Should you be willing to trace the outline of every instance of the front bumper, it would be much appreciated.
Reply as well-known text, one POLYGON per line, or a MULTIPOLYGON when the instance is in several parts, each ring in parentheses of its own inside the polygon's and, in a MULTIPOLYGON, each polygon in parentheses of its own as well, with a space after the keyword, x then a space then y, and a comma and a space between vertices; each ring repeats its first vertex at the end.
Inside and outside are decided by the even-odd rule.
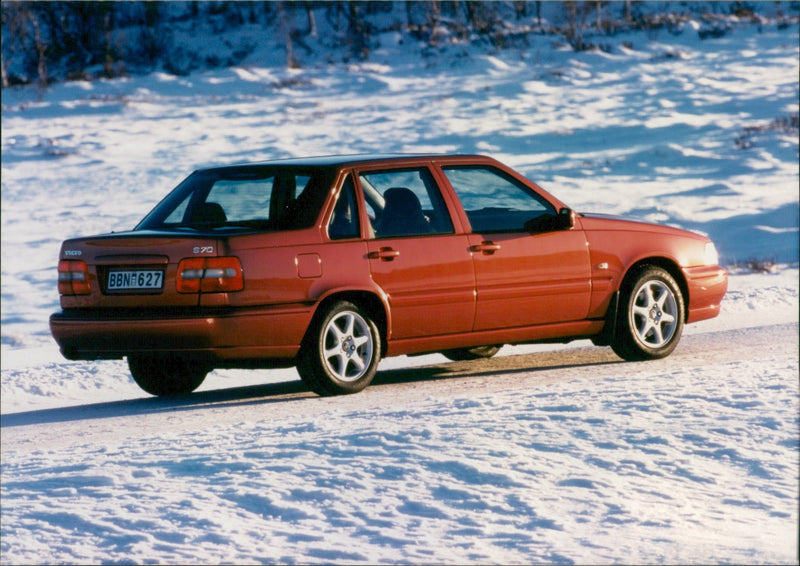
POLYGON ((728 273, 724 268, 717 266, 701 266, 682 269, 687 283, 688 297, 688 314, 686 322, 691 323, 715 317, 720 313, 720 306, 728 287, 728 273))

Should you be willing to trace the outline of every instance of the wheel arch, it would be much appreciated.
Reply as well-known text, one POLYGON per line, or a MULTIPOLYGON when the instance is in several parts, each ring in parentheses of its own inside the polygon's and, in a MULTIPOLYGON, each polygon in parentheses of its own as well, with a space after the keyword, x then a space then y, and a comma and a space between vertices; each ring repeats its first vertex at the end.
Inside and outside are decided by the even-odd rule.
POLYGON ((683 308, 684 320, 688 319, 689 311, 689 290, 685 275, 677 262, 669 258, 660 256, 655 256, 643 258, 638 260, 629 267, 622 278, 618 290, 619 292, 644 269, 647 267, 652 266, 661 268, 671 275, 678 285, 683 298, 683 308))
POLYGON ((348 301, 358 306, 366 311, 375 323, 380 333, 381 351, 381 358, 386 351, 386 344, 389 333, 390 317, 388 309, 383 299, 373 291, 363 290, 338 290, 325 295, 318 303, 306 334, 318 323, 320 317, 324 316, 330 306, 340 301, 348 301))

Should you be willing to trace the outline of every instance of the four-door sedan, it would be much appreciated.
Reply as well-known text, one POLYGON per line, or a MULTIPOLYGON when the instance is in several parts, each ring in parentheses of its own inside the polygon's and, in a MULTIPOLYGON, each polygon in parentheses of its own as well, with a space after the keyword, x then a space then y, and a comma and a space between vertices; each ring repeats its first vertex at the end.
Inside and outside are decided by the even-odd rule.
POLYGON ((490 357, 505 343, 564 342, 586 337, 630 361, 668 356, 679 342, 683 325, 716 316, 727 287, 727 272, 719 266, 714 244, 705 236, 669 227, 575 212, 543 189, 497 161, 484 156, 376 155, 292 159, 198 170, 181 183, 131 231, 69 240, 63 243, 57 272, 62 311, 52 315, 49 326, 65 357, 71 360, 127 358, 133 378, 148 394, 169 395, 193 392, 213 368, 254 368, 295 366, 306 385, 320 395, 355 393, 370 384, 381 357, 437 351, 454 360, 490 357))

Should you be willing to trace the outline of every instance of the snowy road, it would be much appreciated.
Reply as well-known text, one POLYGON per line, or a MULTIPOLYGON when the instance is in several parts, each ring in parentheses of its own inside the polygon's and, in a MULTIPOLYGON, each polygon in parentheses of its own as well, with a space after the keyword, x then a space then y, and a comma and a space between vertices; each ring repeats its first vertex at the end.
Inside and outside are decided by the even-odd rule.
MULTIPOLYGON (((569 348, 469 363, 433 364, 384 370, 366 391, 349 397, 318 398, 305 391, 298 380, 203 391, 178 399, 141 398, 3 414, 2 423, 3 563, 219 562, 248 563, 615 563, 709 563, 720 560, 743 563, 791 563, 797 560, 797 348, 798 322, 687 334, 669 359, 643 363, 622 363, 606 348, 569 348)), ((62 372, 80 380, 81 366, 54 362, 31 372, 62 372)), ((399 359, 408 366, 428 359, 399 359)))
POLYGON ((359 395, 331 398, 320 398, 308 391, 297 378, 261 385, 208 390, 173 399, 144 398, 15 413, 2 415, 3 452, 31 447, 49 449, 92 443, 104 444, 110 440, 143 439, 166 431, 181 433, 246 421, 279 422, 292 417, 313 418, 326 412, 367 410, 431 399, 439 402, 510 390, 529 391, 551 383, 582 379, 596 380, 656 372, 670 375, 677 370, 744 363, 770 365, 776 358, 796 354, 798 329, 796 323, 689 335, 684 337, 676 352, 665 360, 637 363, 624 363, 609 348, 587 347, 558 351, 498 357, 489 360, 438 364, 380 371, 368 390, 359 395))

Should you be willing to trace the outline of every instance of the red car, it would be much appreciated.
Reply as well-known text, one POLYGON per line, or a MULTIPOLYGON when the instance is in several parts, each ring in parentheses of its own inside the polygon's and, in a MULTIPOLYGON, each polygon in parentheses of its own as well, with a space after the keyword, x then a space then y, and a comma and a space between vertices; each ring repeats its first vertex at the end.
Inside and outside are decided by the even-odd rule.
POLYGON ((381 357, 438 351, 455 360, 492 356, 504 343, 563 342, 585 337, 629 360, 662 358, 676 347, 684 325, 717 316, 727 285, 727 272, 719 266, 715 247, 707 237, 678 229, 605 216, 576 213, 546 191, 499 162, 485 156, 377 155, 303 158, 200 170, 190 175, 131 231, 69 240, 62 245, 57 273, 62 311, 51 316, 50 328, 65 357, 71 360, 127 358, 133 378, 145 391, 159 396, 193 392, 213 368, 295 367, 309 388, 322 395, 358 392, 371 383, 381 357))

